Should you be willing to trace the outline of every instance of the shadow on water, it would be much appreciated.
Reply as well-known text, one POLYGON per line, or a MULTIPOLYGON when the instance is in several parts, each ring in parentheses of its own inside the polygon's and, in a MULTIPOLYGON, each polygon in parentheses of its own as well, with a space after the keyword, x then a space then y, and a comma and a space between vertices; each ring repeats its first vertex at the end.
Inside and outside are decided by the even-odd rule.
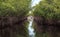
POLYGON ((47 21, 45 18, 45 20, 41 17, 34 17, 34 24, 35 24, 34 28, 36 33, 35 32, 35 37, 60 37, 60 24, 54 24, 57 23, 57 20, 56 22, 50 19, 47 21), (53 22, 55 23, 52 23, 53 22))
POLYGON ((28 37, 27 34, 28 36, 27 32, 27 28, 23 25, 25 25, 26 20, 25 16, 24 18, 14 17, 0 17, 0 37, 28 37))

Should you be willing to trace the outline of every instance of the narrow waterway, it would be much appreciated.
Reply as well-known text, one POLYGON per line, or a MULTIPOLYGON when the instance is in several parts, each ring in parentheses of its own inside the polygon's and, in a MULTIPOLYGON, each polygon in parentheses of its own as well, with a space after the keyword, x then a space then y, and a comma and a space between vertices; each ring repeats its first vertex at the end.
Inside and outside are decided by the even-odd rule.
MULTIPOLYGON (((28 25, 28 29, 29 37, 35 37, 35 34, 33 26, 33 18, 34 20, 33 16, 28 16, 28 20, 29 24, 28 25)), ((37 3, 38 5, 41 0, 32 0, 31 7, 31 8, 37 5, 37 3)), ((31 12, 30 10, 28 14, 32 14, 32 12, 34 9, 31 10, 31 12)))
POLYGON ((32 28, 33 23, 32 25, 33 21, 33 16, 29 16, 28 19, 29 23, 28 28, 29 37, 35 37, 35 34, 33 26, 32 28))

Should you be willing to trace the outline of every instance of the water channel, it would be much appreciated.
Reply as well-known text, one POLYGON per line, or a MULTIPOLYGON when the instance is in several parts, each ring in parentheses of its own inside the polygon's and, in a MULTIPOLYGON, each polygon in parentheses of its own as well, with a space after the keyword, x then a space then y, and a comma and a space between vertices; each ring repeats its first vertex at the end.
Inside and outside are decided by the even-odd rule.
POLYGON ((29 37, 35 37, 35 34, 33 26, 32 28, 33 22, 33 16, 29 16, 28 19, 29 23, 28 28, 29 37))

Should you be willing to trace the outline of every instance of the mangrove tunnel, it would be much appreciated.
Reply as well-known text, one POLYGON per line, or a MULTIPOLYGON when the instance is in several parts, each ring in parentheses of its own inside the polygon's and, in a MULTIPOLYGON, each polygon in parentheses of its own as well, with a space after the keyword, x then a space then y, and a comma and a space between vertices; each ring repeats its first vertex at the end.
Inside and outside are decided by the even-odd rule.
POLYGON ((0 0, 0 37, 60 37, 60 0, 0 0))

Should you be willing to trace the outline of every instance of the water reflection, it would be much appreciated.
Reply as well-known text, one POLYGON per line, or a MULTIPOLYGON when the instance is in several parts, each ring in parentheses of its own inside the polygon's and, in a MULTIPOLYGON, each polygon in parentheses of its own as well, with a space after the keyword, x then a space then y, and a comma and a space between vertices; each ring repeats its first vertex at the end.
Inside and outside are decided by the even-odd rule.
POLYGON ((34 27, 33 29, 32 25, 33 21, 33 17, 31 16, 28 17, 29 25, 28 27, 29 37, 35 37, 34 27))

